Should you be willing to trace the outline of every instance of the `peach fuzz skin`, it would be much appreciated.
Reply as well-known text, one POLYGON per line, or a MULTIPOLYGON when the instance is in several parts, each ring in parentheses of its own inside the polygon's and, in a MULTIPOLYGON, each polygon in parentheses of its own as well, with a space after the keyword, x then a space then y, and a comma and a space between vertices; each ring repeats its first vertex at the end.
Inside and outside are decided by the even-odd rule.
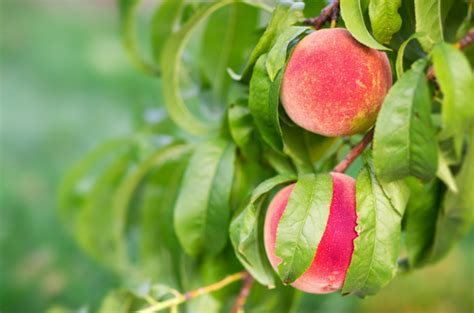
MULTIPOLYGON (((344 174, 336 173, 331 173, 333 180, 333 193, 327 225, 317 249, 312 263, 308 270, 293 283, 293 287, 308 293, 321 294, 334 292, 342 288, 347 270, 350 264, 354 248, 353 241, 358 236, 355 230, 357 217, 356 213, 355 192, 355 182, 353 178, 344 174)), ((289 197, 294 187, 293 183, 279 191, 272 200, 267 211, 264 227, 264 239, 266 254, 276 272, 281 259, 275 255, 275 243, 278 223, 287 205, 289 197)))
POLYGON ((285 110, 292 121, 301 127, 309 131, 326 136, 339 136, 356 134, 365 131, 375 123, 376 117, 384 98, 392 84, 392 74, 390 64, 385 53, 367 47, 356 41, 348 31, 342 28, 333 28, 316 31, 307 36, 297 44, 291 55, 283 77, 281 89, 281 101, 285 110))

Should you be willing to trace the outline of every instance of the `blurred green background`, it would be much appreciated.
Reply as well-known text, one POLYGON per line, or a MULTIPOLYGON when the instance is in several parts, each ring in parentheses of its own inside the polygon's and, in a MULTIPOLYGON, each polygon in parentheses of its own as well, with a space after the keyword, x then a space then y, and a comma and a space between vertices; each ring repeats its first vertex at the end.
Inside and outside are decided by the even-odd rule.
MULTIPOLYGON (((74 309, 87 308, 94 311, 107 291, 120 285, 120 278, 99 265, 82 253, 58 218, 56 212, 57 187, 64 172, 88 150, 104 140, 132 132, 144 109, 157 107, 161 100, 158 83, 134 70, 126 58, 118 36, 117 12, 113 0, 0 0, 0 88, 1 176, 0 197, 1 205, 0 228, 0 313, 43 312, 55 305, 63 305, 74 309)), ((377 296, 363 300, 335 295, 321 297, 321 304, 313 312, 474 312, 474 232, 469 235, 441 264, 409 274, 399 276, 377 296)))

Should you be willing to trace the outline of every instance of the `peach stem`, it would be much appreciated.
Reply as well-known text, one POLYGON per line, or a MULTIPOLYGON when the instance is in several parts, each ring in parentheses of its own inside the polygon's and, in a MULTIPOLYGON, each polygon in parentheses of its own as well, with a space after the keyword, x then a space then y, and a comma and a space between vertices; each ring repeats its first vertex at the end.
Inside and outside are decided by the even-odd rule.
POLYGON ((372 142, 374 134, 374 128, 372 128, 364 137, 347 155, 334 169, 333 172, 335 172, 344 173, 347 169, 352 163, 364 150, 368 145, 372 142))
POLYGON ((243 308, 246 302, 246 300, 249 294, 254 281, 253 277, 248 273, 247 272, 247 276, 244 280, 244 282, 239 294, 231 310, 229 311, 232 313, 242 313, 244 312, 243 308))

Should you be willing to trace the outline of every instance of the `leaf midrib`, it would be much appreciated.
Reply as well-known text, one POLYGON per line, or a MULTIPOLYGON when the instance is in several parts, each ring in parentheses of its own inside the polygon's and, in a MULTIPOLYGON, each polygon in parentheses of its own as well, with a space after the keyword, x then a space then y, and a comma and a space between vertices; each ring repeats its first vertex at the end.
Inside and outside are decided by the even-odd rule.
MULTIPOLYGON (((285 276, 287 280, 291 268, 293 267, 293 264, 296 252, 298 250, 301 236, 302 233, 307 219, 310 214, 309 214, 311 207, 311 205, 310 204, 309 209, 306 210, 305 215, 304 222, 300 224, 302 224, 302 226, 298 232, 298 236, 297 237, 298 239, 295 246, 294 252, 292 253, 291 262, 288 263, 289 267, 285 276)), ((312 204, 315 194, 315 192, 312 192, 311 194, 309 203, 312 204)), ((303 272, 304 273, 306 270, 303 272)))

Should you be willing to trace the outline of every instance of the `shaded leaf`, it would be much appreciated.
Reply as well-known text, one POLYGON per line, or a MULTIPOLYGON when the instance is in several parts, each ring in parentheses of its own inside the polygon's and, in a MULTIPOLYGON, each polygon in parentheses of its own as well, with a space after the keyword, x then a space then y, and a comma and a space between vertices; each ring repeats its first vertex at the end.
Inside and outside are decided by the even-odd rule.
POLYGON ((282 71, 272 83, 266 71, 265 65, 266 59, 266 55, 262 55, 258 60, 255 66, 250 84, 249 97, 249 108, 261 136, 270 146, 276 150, 281 151, 283 147, 282 135, 278 116, 279 98, 280 88, 282 76, 282 71))
POLYGON ((179 21, 182 11, 185 0, 165 0, 156 8, 152 18, 151 25, 151 42, 154 59, 159 63, 160 62, 162 50, 167 38, 172 34, 175 29, 176 25, 179 21))
POLYGON ((255 44, 258 38, 255 32, 258 21, 258 10, 253 7, 241 3, 236 2, 221 9, 211 16, 210 16, 203 34, 199 61, 203 73, 211 84, 212 93, 217 101, 223 102, 232 80, 227 71, 228 68, 238 68, 242 67, 248 52, 255 44))
POLYGON ((228 111, 228 120, 230 133, 234 142, 241 151, 245 158, 249 160, 258 160, 260 157, 260 148, 258 135, 256 131, 252 116, 246 102, 242 101, 235 101, 230 107, 228 111))
POLYGON ((439 182, 435 180, 425 185, 413 178, 407 179, 411 194, 407 207, 407 212, 405 218, 405 242, 410 266, 417 267, 422 266, 428 258, 431 247, 433 243, 436 227, 436 223, 439 206, 441 189, 439 182))
POLYGON ((412 35, 401 44, 397 53, 396 64, 396 68, 397 78, 400 79, 400 78, 404 72, 404 56, 405 50, 407 46, 411 41, 420 37, 421 37, 421 34, 417 33, 416 33, 412 35))
POLYGON ((183 144, 171 144, 171 145, 161 148, 152 153, 149 157, 141 162, 131 171, 127 175, 121 182, 115 191, 114 196, 111 202, 112 207, 112 211, 108 221, 114 233, 114 242, 118 247, 119 253, 123 255, 126 253, 125 249, 124 238, 126 237, 127 217, 135 195, 140 185, 151 171, 167 162, 179 160, 191 150, 192 146, 183 144))
POLYGON ((230 238, 234 248, 237 257, 242 264, 259 283, 268 286, 274 286, 273 271, 267 259, 263 244, 263 231, 264 209, 262 213, 262 206, 269 192, 281 185, 294 181, 295 177, 279 175, 265 181, 255 188, 249 201, 246 207, 245 207, 234 216, 230 226, 230 238))
POLYGON ((445 184, 452 192, 457 193, 458 189, 452 173, 447 161, 444 157, 442 153, 438 153, 438 162, 437 177, 442 180, 445 184))
POLYGON ((469 231, 474 219, 474 194, 472 191, 474 172, 474 127, 471 127, 469 135, 470 143, 469 149, 464 159, 460 172, 456 175, 455 179, 458 189, 457 193, 448 190, 445 195, 442 202, 442 207, 439 212, 438 219, 436 225, 436 232, 430 258, 430 262, 436 262, 446 255, 457 241, 469 231))
POLYGON ((131 140, 127 138, 105 142, 101 145, 90 152, 74 165, 71 169, 65 176, 61 184, 59 192, 59 211, 62 218, 71 225, 75 223, 77 215, 81 208, 85 198, 97 177, 101 173, 94 173, 94 169, 98 168, 103 163, 108 164, 112 158, 123 152, 125 147, 126 149, 130 147, 131 140))
POLYGON ((473 121, 474 113, 474 108, 472 104, 472 100, 474 96, 474 75, 467 59, 459 50, 446 43, 439 43, 433 50, 433 64, 437 80, 443 93, 442 112, 442 130, 439 136, 441 141, 448 140, 449 138, 453 139, 455 160, 459 161, 461 156, 461 152, 465 129, 473 121))
POLYGON ((118 3, 121 33, 122 42, 129 57, 133 64, 139 69, 148 74, 156 75, 159 71, 156 67, 148 62, 142 55, 139 48, 139 45, 136 33, 135 17, 138 6, 142 0, 119 0, 118 3))
POLYGON ((133 163, 131 151, 127 151, 116 158, 99 177, 86 197, 83 207, 79 213, 75 229, 77 240, 83 249, 98 260, 104 263, 115 267, 121 269, 126 262, 125 255, 122 248, 123 241, 116 241, 114 236, 113 217, 113 208, 112 204, 115 193, 133 163))
POLYGON ((217 124, 210 123, 209 121, 204 121, 192 113, 187 106, 180 91, 180 84, 179 79, 182 63, 181 59, 186 45, 192 36, 193 32, 200 23, 220 8, 235 2, 235 0, 223 0, 214 3, 210 3, 204 6, 199 10, 176 32, 168 38, 163 48, 161 60, 163 91, 165 101, 165 105, 170 116, 181 128, 192 134, 199 135, 205 134, 217 129, 217 124))
POLYGON ((170 160, 158 166, 149 173, 144 183, 140 207, 140 215, 139 220, 140 228, 140 264, 146 276, 151 277, 158 277, 158 282, 170 286, 177 289, 181 288, 180 283, 181 273, 180 268, 182 253, 173 225, 173 220, 174 210, 183 174, 188 161, 188 154, 183 154, 180 159, 170 160))

